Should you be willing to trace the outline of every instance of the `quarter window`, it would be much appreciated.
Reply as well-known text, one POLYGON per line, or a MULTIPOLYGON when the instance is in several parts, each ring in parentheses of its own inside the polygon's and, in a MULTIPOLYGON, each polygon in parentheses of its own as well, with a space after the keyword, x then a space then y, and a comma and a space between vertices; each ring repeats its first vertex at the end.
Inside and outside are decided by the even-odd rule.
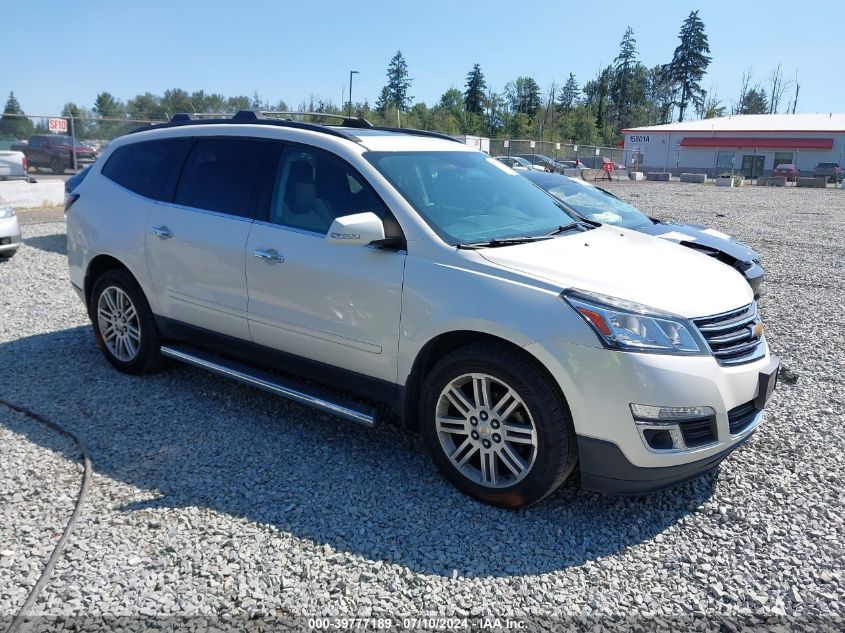
POLYGON ((113 152, 102 170, 103 175, 118 184, 138 194, 149 198, 160 199, 164 185, 170 174, 177 167, 189 139, 164 139, 154 141, 140 142, 122 146, 113 152))
POLYGON ((214 139, 197 139, 185 163, 173 202, 180 205, 250 218, 254 217, 258 192, 256 187, 263 172, 261 168, 271 149, 271 143, 248 139, 214 139))

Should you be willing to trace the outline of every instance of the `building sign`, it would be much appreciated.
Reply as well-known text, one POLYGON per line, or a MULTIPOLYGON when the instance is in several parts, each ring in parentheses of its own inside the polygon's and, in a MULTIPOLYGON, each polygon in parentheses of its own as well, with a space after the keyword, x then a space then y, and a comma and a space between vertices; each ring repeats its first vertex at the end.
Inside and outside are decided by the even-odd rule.
POLYGON ((50 118, 48 121, 48 130, 52 132, 67 133, 67 120, 63 118, 50 118))
POLYGON ((650 143, 650 135, 633 134, 628 136, 629 143, 650 143))

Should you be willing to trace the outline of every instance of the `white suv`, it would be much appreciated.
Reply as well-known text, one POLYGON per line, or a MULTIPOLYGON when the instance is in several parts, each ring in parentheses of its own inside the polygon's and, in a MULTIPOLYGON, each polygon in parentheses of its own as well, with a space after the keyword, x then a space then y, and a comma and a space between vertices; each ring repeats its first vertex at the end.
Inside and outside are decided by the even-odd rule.
POLYGON ((194 120, 184 115, 113 141, 76 190, 67 215, 71 282, 87 306, 102 353, 121 372, 143 373, 158 369, 164 356, 186 362, 365 424, 374 424, 377 404, 395 408, 405 428, 419 429, 438 467, 462 492, 499 506, 519 507, 541 500, 579 468, 583 487, 624 494, 662 489, 711 470, 759 425, 776 381, 778 360, 768 352, 751 289, 737 271, 690 249, 624 229, 583 222, 558 201, 497 160, 436 133, 372 127, 357 118, 329 126, 266 118, 244 111, 230 119, 194 120))

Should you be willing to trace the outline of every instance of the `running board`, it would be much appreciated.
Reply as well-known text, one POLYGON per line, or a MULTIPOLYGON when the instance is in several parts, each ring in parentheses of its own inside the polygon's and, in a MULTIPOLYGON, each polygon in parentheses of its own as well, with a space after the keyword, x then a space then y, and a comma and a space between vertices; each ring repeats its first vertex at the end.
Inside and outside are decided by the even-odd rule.
POLYGON ((162 355, 263 390, 288 399, 368 427, 374 426, 376 414, 375 409, 350 400, 342 399, 332 394, 324 393, 314 387, 227 359, 182 345, 162 345, 160 351, 162 355))

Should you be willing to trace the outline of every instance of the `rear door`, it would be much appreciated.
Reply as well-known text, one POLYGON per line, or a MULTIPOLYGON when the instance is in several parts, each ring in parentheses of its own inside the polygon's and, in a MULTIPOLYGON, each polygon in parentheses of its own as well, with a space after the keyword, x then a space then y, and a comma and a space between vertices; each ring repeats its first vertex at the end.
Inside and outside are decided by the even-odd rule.
POLYGON ((250 338, 246 317, 247 303, 244 250, 259 200, 263 173, 271 174, 276 144, 265 140, 236 137, 200 137, 194 141, 182 168, 180 177, 173 187, 172 199, 155 205, 148 216, 146 244, 147 263, 162 316, 176 321, 245 340, 250 338))
POLYGON ((249 320, 253 341, 259 344, 395 384, 405 250, 384 250, 369 246, 352 246, 326 242, 326 233, 336 217, 371 211, 383 218, 386 236, 401 237, 401 229, 389 211, 364 179, 345 163, 332 155, 314 148, 290 145, 284 149, 275 178, 275 187, 267 216, 253 225, 246 249, 246 267, 249 290, 249 320))

